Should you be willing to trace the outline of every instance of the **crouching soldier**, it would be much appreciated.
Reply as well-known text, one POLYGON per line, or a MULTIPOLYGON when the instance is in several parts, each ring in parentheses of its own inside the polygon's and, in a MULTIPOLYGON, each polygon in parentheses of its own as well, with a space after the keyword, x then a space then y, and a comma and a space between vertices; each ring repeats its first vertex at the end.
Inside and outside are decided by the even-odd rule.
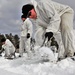
MULTIPOLYGON (((2 50, 4 50, 5 52, 5 58, 10 59, 12 59, 13 55, 15 59, 15 48, 11 41, 8 39, 2 38, 1 40, 2 46, 2 50)), ((4 51, 0 51, 2 52, 4 51)))

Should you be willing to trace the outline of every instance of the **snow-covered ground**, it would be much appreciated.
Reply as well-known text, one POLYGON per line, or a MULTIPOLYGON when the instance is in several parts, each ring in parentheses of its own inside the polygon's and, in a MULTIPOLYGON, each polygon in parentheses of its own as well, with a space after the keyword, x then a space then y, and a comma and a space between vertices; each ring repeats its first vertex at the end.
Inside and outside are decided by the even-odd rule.
MULTIPOLYGON (((71 58, 67 58, 60 61, 56 63, 48 62, 44 62, 40 60, 37 61, 37 58, 35 61, 34 59, 30 60, 26 60, 26 56, 24 53, 24 56, 20 58, 18 58, 11 60, 5 59, 4 56, 0 57, 0 75, 75 75, 75 60, 74 62, 71 58)), ((15 55, 18 56, 18 54, 15 55)))
MULTIPOLYGON (((26 60, 25 57, 26 56, 19 58, 11 60, 5 59, 4 57, 0 57, 0 75, 75 75, 75 61, 74 61, 69 58, 63 60, 54 64, 55 63, 47 62, 38 61, 34 60, 36 61, 32 60, 34 61, 28 60, 26 60)), ((18 54, 17 55, 18 57, 18 54)))

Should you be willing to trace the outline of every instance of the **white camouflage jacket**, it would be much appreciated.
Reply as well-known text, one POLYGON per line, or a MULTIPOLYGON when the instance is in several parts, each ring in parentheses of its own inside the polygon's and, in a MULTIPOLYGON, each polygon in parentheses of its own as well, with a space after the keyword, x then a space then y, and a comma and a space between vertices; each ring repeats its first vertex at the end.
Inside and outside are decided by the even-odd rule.
POLYGON ((51 32, 55 33, 59 31, 60 27, 60 23, 61 21, 60 16, 66 12, 70 10, 72 10, 69 6, 60 4, 60 3, 55 2, 51 0, 41 0, 38 2, 34 1, 36 0, 31 0, 32 4, 33 4, 35 9, 37 13, 37 18, 36 22, 39 26, 38 25, 38 29, 41 27, 46 28, 46 32, 51 32))
POLYGON ((21 36, 26 37, 28 32, 29 34, 30 32, 30 36, 32 36, 32 23, 28 17, 23 23, 23 25, 21 27, 21 36))

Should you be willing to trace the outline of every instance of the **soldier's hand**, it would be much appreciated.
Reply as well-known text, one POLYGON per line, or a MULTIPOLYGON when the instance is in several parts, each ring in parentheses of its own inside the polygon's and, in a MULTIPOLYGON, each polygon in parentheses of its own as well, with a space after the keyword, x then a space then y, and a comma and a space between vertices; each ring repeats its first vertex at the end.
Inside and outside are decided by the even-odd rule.
POLYGON ((50 39, 53 35, 53 33, 51 32, 46 32, 45 34, 45 38, 48 38, 48 42, 50 39))
POLYGON ((30 33, 27 33, 27 39, 30 38, 30 33))

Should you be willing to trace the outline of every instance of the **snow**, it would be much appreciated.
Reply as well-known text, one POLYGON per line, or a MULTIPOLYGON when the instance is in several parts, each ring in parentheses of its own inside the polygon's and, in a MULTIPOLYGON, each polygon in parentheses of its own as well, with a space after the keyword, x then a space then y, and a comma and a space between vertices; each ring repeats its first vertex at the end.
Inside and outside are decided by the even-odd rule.
POLYGON ((41 47, 35 46, 34 49, 36 53, 36 56, 38 52, 38 56, 40 59, 41 56, 43 60, 44 58, 44 60, 47 59, 52 62, 56 62, 57 61, 57 57, 58 57, 57 53, 53 53, 53 52, 50 48, 46 47, 44 47, 44 46, 40 48, 41 47), (39 57, 39 56, 40 56, 40 57, 39 57))
MULTIPOLYGON (((18 55, 20 54, 16 53, 17 58, 16 58, 12 60, 5 59, 4 56, 0 57, 0 75, 75 75, 75 61, 71 60, 73 59, 67 58, 62 60, 56 63, 50 62, 49 61, 43 62, 42 60, 38 59, 34 59, 30 60, 32 59, 27 59, 26 57, 26 53, 24 53, 24 56, 20 58, 18 58, 18 55)), ((45 50, 49 50, 46 48, 44 48, 45 50)), ((43 49, 43 48, 42 47, 41 51, 43 49)))

